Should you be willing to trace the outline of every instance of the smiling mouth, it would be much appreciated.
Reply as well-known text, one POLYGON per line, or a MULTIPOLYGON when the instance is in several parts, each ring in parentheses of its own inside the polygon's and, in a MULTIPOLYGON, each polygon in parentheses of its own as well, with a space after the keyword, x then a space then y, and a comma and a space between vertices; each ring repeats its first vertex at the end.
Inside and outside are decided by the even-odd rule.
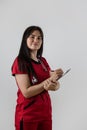
POLYGON ((39 45, 35 43, 35 44, 32 45, 37 46, 39 45))

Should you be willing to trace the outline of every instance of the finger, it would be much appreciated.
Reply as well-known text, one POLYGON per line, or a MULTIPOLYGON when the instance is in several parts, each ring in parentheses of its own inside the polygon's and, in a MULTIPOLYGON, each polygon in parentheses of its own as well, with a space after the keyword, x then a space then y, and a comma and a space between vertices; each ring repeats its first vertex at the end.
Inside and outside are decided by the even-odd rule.
POLYGON ((57 74, 63 74, 63 70, 60 68, 56 70, 55 70, 57 74))

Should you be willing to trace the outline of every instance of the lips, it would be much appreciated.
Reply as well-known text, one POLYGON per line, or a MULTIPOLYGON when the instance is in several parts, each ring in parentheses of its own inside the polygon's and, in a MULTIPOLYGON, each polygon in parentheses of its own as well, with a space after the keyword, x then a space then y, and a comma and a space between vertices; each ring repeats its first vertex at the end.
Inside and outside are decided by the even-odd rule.
POLYGON ((38 46, 38 44, 37 43, 33 43, 34 46, 38 46))

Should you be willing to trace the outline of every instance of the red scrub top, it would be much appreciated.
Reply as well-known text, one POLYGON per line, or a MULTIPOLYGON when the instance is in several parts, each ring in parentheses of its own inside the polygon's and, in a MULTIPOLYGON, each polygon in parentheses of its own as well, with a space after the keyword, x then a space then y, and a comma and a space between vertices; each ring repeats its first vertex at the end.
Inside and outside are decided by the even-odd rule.
MULTIPOLYGON (((37 95, 30 98, 25 98, 22 93, 19 86, 18 85, 17 83, 18 88, 17 97, 17 101, 15 115, 15 125, 20 125, 20 122, 23 118, 23 121, 30 122, 32 122, 44 120, 52 120, 52 113, 51 102, 50 97, 48 91, 45 90, 41 93, 37 95)), ((31 60, 31 63, 37 76, 38 80, 36 84, 40 83, 46 79, 49 78, 49 74, 50 68, 45 58, 41 57, 40 61, 42 62, 37 62, 33 60, 31 60)), ((18 63, 18 59, 17 57, 14 61, 13 65, 12 66, 12 75, 15 76, 15 74, 27 74, 27 72, 22 72, 19 70, 18 63)), ((31 82, 32 82, 32 76, 30 73, 29 77, 31 82)))

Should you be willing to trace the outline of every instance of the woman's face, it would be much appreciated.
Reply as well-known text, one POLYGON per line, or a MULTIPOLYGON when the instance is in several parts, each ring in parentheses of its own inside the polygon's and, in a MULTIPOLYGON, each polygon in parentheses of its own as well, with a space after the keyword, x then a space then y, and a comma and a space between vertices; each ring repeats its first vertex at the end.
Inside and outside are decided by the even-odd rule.
POLYGON ((42 38, 40 32, 37 30, 36 30, 32 32, 27 39, 27 44, 28 48, 32 51, 38 51, 38 49, 40 49, 42 42, 42 38))

